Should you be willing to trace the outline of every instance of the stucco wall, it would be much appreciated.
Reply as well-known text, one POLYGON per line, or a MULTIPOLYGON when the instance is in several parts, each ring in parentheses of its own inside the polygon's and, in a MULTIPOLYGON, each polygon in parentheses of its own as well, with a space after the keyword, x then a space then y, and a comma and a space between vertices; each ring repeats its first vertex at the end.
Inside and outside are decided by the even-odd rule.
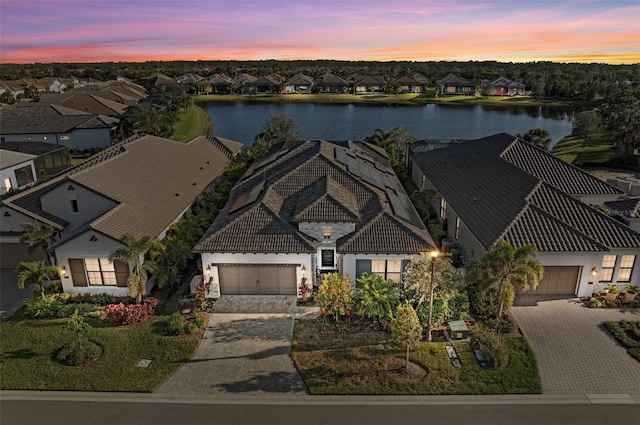
POLYGON ((4 182, 5 178, 9 178, 11 182, 11 188, 15 189, 19 188, 15 173, 16 170, 27 166, 31 168, 33 179, 32 183, 38 179, 33 159, 32 159, 16 165, 0 170, 0 193, 6 192, 6 187, 5 189, 4 182))
POLYGON ((41 205, 43 210, 69 222, 71 224, 66 228, 71 229, 77 226, 103 214, 116 206, 116 203, 98 194, 72 182, 67 182, 46 193, 41 198, 41 205), (73 199, 77 200, 79 213, 73 213, 71 203, 73 199), (70 185, 74 190, 69 190, 70 185))

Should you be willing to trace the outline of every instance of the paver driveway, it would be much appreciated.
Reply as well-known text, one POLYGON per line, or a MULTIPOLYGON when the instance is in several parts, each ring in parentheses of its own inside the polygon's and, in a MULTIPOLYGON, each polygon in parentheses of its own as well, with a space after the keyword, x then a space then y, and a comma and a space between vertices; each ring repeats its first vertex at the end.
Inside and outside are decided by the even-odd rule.
POLYGON ((307 394, 306 388, 290 356, 294 318, 316 313, 312 309, 296 307, 295 296, 223 296, 216 302, 211 318, 195 356, 157 390, 160 393, 201 394, 232 393, 272 393, 307 394))
POLYGON ((591 309, 586 307, 579 298, 541 301, 534 305, 527 306, 523 305, 514 306, 512 311, 523 333, 535 351, 544 393, 559 393, 621 394, 625 393, 640 394, 640 363, 627 354, 625 349, 619 345, 601 325, 602 321, 632 320, 640 321, 640 310, 622 309, 591 309))

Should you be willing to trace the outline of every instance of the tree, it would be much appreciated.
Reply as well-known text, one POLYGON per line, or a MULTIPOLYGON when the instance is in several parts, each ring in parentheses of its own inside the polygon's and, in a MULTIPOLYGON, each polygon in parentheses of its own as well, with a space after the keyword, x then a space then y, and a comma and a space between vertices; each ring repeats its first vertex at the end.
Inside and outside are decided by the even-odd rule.
POLYGON ((574 118, 572 124, 572 135, 579 137, 583 137, 583 146, 586 146, 588 139, 591 134, 597 133, 601 125, 601 119, 596 110, 592 110, 590 111, 585 111, 577 113, 574 118))
POLYGON ((400 125, 394 128, 391 132, 387 132, 379 128, 371 135, 364 138, 365 142, 373 144, 384 149, 389 157, 392 166, 397 174, 400 175, 406 172, 407 162, 407 158, 409 150, 409 145, 417 140, 414 136, 412 136, 404 126, 400 125))
POLYGON ((321 313, 326 316, 333 316, 336 322, 342 316, 349 315, 353 304, 351 293, 351 285, 348 279, 339 273, 329 273, 324 279, 315 298, 320 308, 321 313))
POLYGON ((513 301, 514 285, 519 285, 525 291, 537 287, 544 274, 544 266, 536 259, 537 249, 531 245, 525 245, 516 249, 508 241, 501 241, 492 249, 478 259, 469 263, 466 278, 469 283, 477 283, 482 293, 497 288, 500 306, 496 317, 502 317, 504 305, 513 301))
POLYGON ((256 136, 255 141, 262 140, 267 142, 271 145, 289 141, 294 141, 298 139, 298 134, 295 122, 293 119, 281 113, 274 113, 270 118, 263 126, 260 133, 256 136))
POLYGON ((624 86, 612 92, 600 112, 603 119, 609 129, 616 134, 616 143, 619 157, 625 162, 636 165, 638 164, 638 159, 634 154, 634 150, 640 148, 640 90, 631 86, 624 86))
POLYGON ((48 264, 42 260, 31 262, 23 262, 19 263, 16 271, 18 279, 17 283, 19 288, 26 291, 32 285, 34 285, 33 297, 39 295, 43 300, 45 297, 43 283, 43 281, 56 279, 58 276, 58 268, 48 264))
POLYGON ((356 282, 356 290, 355 294, 356 310, 360 315, 376 320, 390 320, 393 316, 393 312, 400 301, 400 293, 398 284, 391 280, 384 280, 381 276, 374 274, 363 274, 356 282))
POLYGON ((547 130, 540 128, 535 128, 527 131, 522 137, 522 139, 528 142, 545 150, 548 150, 551 140, 550 136, 547 130))
POLYGON ((390 326, 393 340, 404 348, 406 348, 405 368, 407 368, 409 363, 409 356, 410 350, 416 348, 422 338, 422 333, 423 329, 421 325, 414 309, 409 303, 398 305, 395 316, 392 321, 390 326))
POLYGON ((128 278, 127 283, 130 296, 135 297, 137 305, 141 302, 142 296, 146 290, 146 285, 148 278, 148 273, 152 273, 155 269, 155 262, 144 259, 144 255, 149 249, 153 241, 150 237, 144 237, 137 239, 132 233, 125 233, 119 240, 120 246, 111 251, 109 257, 110 261, 120 260, 128 264, 133 264, 133 268, 128 278))
POLYGON ((52 259, 47 249, 49 245, 53 242, 56 231, 54 227, 48 224, 42 224, 38 222, 26 222, 21 224, 25 232, 20 237, 20 242, 27 243, 29 252, 33 252, 36 248, 41 248, 46 255, 49 265, 53 264, 52 259))

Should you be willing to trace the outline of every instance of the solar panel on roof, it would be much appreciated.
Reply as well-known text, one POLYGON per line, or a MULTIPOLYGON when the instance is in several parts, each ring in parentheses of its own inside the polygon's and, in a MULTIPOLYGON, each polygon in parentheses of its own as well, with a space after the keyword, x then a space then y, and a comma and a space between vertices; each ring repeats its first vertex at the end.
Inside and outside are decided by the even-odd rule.
POLYGON ((420 219, 413 209, 411 202, 407 196, 402 193, 397 195, 387 190, 386 194, 391 204, 394 214, 410 223, 415 223, 420 221, 420 219))
POLYGON ((347 165, 347 152, 343 149, 336 147, 335 149, 335 153, 336 161, 344 165, 347 165))
POLYGON ((242 195, 238 197, 228 212, 233 212, 255 202, 264 188, 265 182, 261 181, 259 184, 254 187, 248 192, 243 193, 242 195))
POLYGON ((287 153, 289 149, 284 149, 276 152, 266 157, 256 160, 251 166, 247 174, 248 177, 253 174, 257 170, 273 162, 283 155, 287 153))
POLYGON ((360 158, 369 162, 374 163, 375 160, 370 156, 366 154, 359 151, 355 151, 355 155, 360 158))

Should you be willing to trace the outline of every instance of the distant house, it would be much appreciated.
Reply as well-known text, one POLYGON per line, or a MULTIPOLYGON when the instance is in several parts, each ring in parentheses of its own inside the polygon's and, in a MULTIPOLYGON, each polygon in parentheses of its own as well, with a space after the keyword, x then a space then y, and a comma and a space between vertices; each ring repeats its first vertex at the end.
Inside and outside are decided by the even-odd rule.
POLYGON ((307 94, 311 93, 314 82, 312 77, 299 73, 288 79, 284 82, 284 86, 283 93, 300 93, 307 94))
POLYGON ((0 221, 3 231, 0 235, 0 243, 2 267, 14 267, 10 262, 20 261, 13 252, 23 252, 26 248, 18 240, 24 222, 47 223, 57 229, 56 241, 48 248, 53 254, 61 271, 62 285, 65 292, 76 293, 108 293, 125 296, 128 292, 126 284, 130 265, 116 261, 112 263, 108 259, 110 252, 119 245, 118 240, 126 233, 132 233, 136 238, 147 237, 162 239, 170 225, 178 221, 190 208, 194 200, 222 174, 226 165, 241 148, 241 144, 224 139, 199 137, 187 143, 181 143, 153 136, 140 136, 123 141, 101 152, 82 163, 53 178, 3 200, 0 209, 0 221))
POLYGON ((339 77, 329 73, 325 73, 320 77, 316 83, 319 88, 320 92, 325 93, 344 93, 348 90, 349 84, 347 81, 339 77))
POLYGON ((91 114, 101 115, 109 117, 116 118, 124 114, 131 105, 129 105, 105 98, 91 92, 75 91, 76 90, 65 93, 55 94, 42 94, 38 103, 42 105, 56 105, 80 111, 91 114))
POLYGON ((4 153, 6 152, 20 154, 24 154, 32 156, 35 169, 35 180, 40 181, 44 180, 70 167, 71 166, 70 149, 68 146, 62 146, 57 144, 44 142, 17 142, 0 142, 0 150, 4 153))
POLYGON ((433 249, 435 245, 398 179, 389 165, 389 160, 384 151, 367 143, 343 142, 305 141, 278 145, 265 155, 256 159, 232 190, 228 202, 194 249, 201 255, 203 270, 210 280, 212 297, 222 294, 251 294, 255 295, 298 294, 303 277, 311 285, 318 286, 326 273, 339 272, 354 280, 364 273, 371 273, 399 282, 411 256, 433 249))
POLYGON ((592 206, 616 200, 621 194, 620 190, 565 162, 545 151, 509 134, 502 133, 496 135, 419 153, 412 155, 412 178, 421 190, 433 190, 433 205, 447 235, 445 246, 454 243, 459 244, 466 259, 478 258, 501 241, 507 241, 517 248, 529 244, 535 246, 539 252, 538 259, 545 267, 545 275, 538 288, 530 293, 548 296, 588 296, 603 289, 606 283, 623 286, 640 278, 640 267, 634 267, 640 254, 640 234, 592 206))
POLYGON ((91 83, 85 85, 67 93, 73 95, 78 95, 85 94, 97 96, 102 99, 106 99, 111 101, 130 106, 135 105, 140 101, 147 98, 146 90, 142 86, 126 81, 110 81, 102 83, 91 83))
POLYGON ((404 93, 419 93, 423 92, 424 88, 424 83, 418 81, 412 77, 408 76, 397 78, 394 82, 397 86, 399 92, 404 93))
POLYGON ((16 100, 19 96, 24 94, 25 87, 21 85, 17 84, 17 82, 8 80, 0 80, 0 95, 7 93, 11 94, 16 100))
POLYGON ((608 209, 608 214, 626 224, 636 231, 640 233, 640 198, 630 198, 628 199, 622 199, 614 201, 605 202, 604 204, 608 209))
POLYGON ((138 84, 144 87, 157 86, 161 86, 167 84, 172 84, 176 83, 175 79, 160 73, 156 73, 149 76, 136 81, 138 84))
POLYGON ((111 131, 118 121, 106 116, 88 113, 63 106, 35 103, 14 105, 10 107, 0 109, 0 137, 2 142, 46 142, 68 147, 76 151, 84 151, 96 147, 104 149, 112 145, 111 131))
POLYGON ((231 93, 234 84, 234 80, 224 74, 219 74, 217 73, 210 76, 201 83, 205 85, 205 92, 210 93, 220 94, 224 94, 231 93))
POLYGON ((29 154, 0 149, 0 178, 1 182, 0 191, 1 195, 11 190, 15 190, 23 188, 36 181, 36 171, 34 161, 38 156, 29 154))
POLYGON ((260 77, 252 81, 246 81, 244 85, 247 93, 273 93, 277 91, 279 92, 286 78, 274 73, 269 75, 260 77))
POLYGON ((234 85, 236 86, 239 93, 247 93, 255 91, 255 86, 250 85, 258 78, 254 76, 246 73, 242 73, 233 78, 234 85))
POLYGON ((469 95, 474 93, 475 89, 475 84, 470 81, 463 78, 450 73, 436 82, 441 86, 441 94, 445 95, 450 94, 462 94, 469 95))
POLYGON ((180 84, 195 84, 205 80, 205 77, 196 74, 190 73, 188 73, 175 78, 176 82, 180 84))
POLYGON ((423 85, 424 88, 431 86, 431 82, 428 77, 427 77, 420 73, 415 73, 411 75, 411 78, 416 81, 423 85))
POLYGON ((488 95, 505 96, 523 95, 526 91, 526 87, 523 83, 509 79, 505 77, 499 77, 489 80, 483 80, 481 86, 482 92, 488 95))
POLYGON ((386 87, 387 81, 383 76, 356 76, 353 80, 353 89, 355 94, 374 93, 384 92, 386 87))

